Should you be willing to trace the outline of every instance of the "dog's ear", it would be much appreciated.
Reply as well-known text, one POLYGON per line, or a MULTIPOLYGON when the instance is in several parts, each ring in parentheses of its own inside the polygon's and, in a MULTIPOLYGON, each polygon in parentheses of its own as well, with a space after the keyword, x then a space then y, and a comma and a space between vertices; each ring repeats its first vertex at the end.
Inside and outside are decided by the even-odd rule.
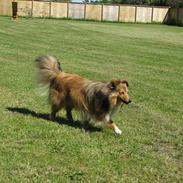
POLYGON ((120 80, 114 79, 112 79, 109 84, 108 87, 112 90, 116 90, 117 85, 120 83, 120 80))
POLYGON ((126 84, 127 87, 129 87, 129 84, 127 80, 121 80, 121 84, 122 83, 126 84))

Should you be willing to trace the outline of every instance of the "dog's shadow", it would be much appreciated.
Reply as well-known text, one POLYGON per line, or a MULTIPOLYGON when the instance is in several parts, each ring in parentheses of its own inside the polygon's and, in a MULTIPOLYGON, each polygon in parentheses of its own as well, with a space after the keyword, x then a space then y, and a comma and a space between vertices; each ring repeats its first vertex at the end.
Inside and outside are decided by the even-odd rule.
MULTIPOLYGON (((56 117, 54 121, 51 122, 55 122, 61 125, 66 125, 70 126, 74 128, 84 129, 85 131, 92 132, 102 131, 102 129, 97 127, 92 126, 91 124, 87 124, 87 125, 79 121, 74 121, 72 122, 66 119, 66 118, 58 117, 60 116, 56 117)), ((52 121, 49 118, 49 114, 43 113, 38 113, 32 110, 26 108, 12 107, 7 107, 6 109, 9 111, 23 114, 25 115, 29 115, 33 117, 42 119, 49 121, 52 121)))

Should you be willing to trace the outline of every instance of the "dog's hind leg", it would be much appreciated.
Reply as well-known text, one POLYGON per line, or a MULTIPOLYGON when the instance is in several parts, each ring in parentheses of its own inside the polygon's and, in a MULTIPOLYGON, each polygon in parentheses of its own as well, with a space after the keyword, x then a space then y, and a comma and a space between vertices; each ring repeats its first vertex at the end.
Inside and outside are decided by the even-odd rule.
POLYGON ((56 114, 61 108, 63 108, 64 101, 65 97, 63 93, 59 93, 59 92, 53 89, 50 91, 49 99, 51 104, 51 109, 50 120, 55 120, 56 114))
POLYGON ((72 109, 71 107, 67 107, 66 110, 66 115, 68 120, 72 122, 73 121, 72 112, 71 113, 72 109))
POLYGON ((51 109, 50 120, 53 120, 54 122, 56 115, 56 113, 61 109, 60 105, 58 105, 52 104, 51 109))

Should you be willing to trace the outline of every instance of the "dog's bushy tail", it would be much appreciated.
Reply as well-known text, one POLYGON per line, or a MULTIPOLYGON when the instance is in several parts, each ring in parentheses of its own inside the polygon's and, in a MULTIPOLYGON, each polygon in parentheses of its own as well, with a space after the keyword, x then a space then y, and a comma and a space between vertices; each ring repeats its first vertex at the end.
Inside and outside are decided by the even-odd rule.
POLYGON ((41 56, 37 58, 36 59, 36 65, 38 69, 38 80, 40 84, 45 85, 49 85, 51 82, 62 70, 60 66, 60 64, 56 58, 52 56, 41 56))

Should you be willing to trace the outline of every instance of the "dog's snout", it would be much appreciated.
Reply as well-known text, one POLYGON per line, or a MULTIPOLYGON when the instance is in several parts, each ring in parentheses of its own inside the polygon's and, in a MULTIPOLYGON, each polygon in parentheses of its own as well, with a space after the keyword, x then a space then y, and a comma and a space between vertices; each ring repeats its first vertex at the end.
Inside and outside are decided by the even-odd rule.
POLYGON ((127 102, 126 100, 121 100, 123 103, 128 104, 132 102, 130 98, 127 102))

